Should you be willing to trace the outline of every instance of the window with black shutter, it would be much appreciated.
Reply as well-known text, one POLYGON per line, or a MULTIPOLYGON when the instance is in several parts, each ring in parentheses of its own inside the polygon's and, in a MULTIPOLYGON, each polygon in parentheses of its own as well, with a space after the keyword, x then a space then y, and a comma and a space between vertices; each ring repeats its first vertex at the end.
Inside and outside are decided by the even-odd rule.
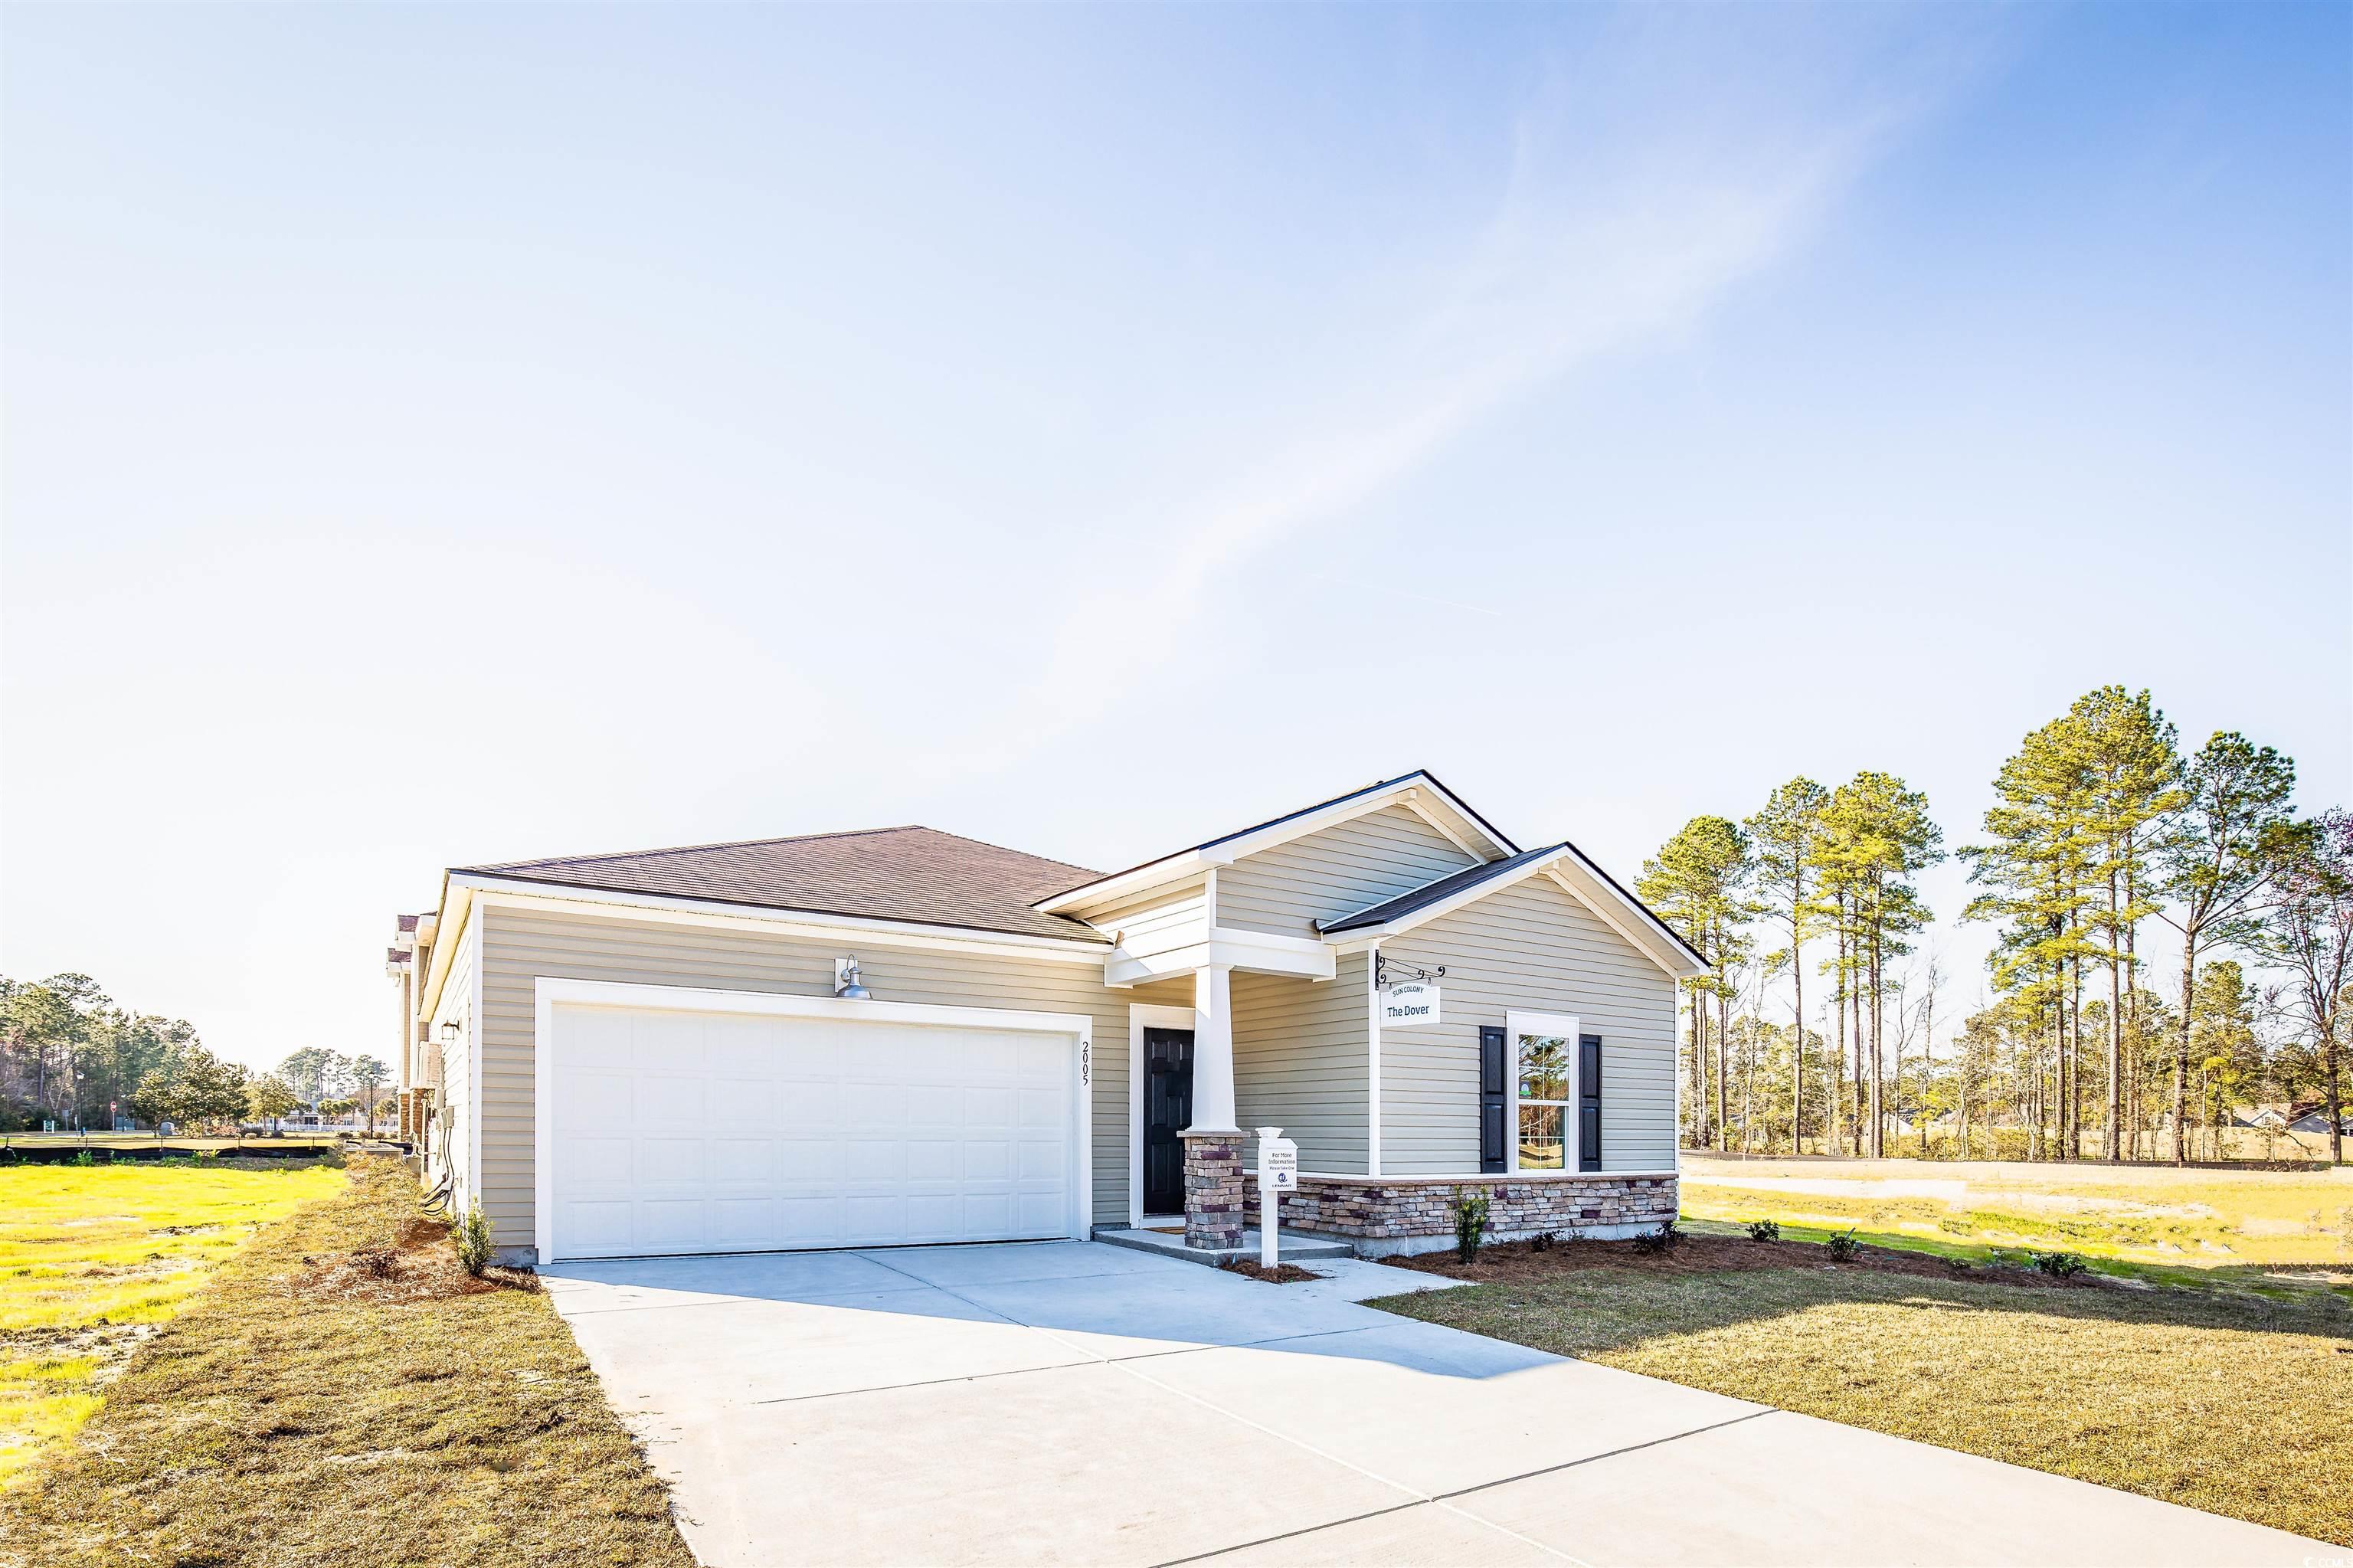
POLYGON ((1505 1029, 1494 1026, 1480 1027, 1480 1169, 1482 1172, 1503 1172, 1507 1167, 1508 1086, 1505 1029))
POLYGON ((1595 1171, 1602 1170, 1601 1103, 1603 1080, 1601 1036, 1584 1034, 1578 1040, 1579 1055, 1577 1079, 1578 1101, 1578 1170, 1595 1171))

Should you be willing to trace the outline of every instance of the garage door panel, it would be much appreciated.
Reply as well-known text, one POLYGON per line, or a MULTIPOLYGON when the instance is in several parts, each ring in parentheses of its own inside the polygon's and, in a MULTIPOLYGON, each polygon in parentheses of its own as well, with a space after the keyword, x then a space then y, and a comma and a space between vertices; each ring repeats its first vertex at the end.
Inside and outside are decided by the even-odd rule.
POLYGON ((719 1138, 712 1141, 710 1175, 715 1191, 751 1183, 765 1191, 774 1188, 778 1175, 776 1143, 768 1139, 719 1138))
POLYGON ((607 1070, 627 1072, 634 1060, 634 1021, 630 1014, 602 1010, 576 1010, 565 1012, 564 1042, 568 1066, 584 1071, 607 1070))
POLYGON ((842 1145, 838 1139, 828 1137, 821 1139, 781 1139, 776 1141, 776 1178, 782 1182, 837 1182, 843 1174, 842 1145))
POLYGON ((906 1178, 910 1184, 942 1181, 954 1182, 963 1175, 962 1145, 955 1140, 911 1140, 905 1145, 904 1164, 906 1178))
POLYGON ((630 1202, 626 1199, 594 1201, 577 1201, 559 1205, 561 1234, 569 1239, 566 1245, 576 1247, 581 1253, 592 1255, 600 1252, 628 1250, 633 1244, 630 1202))
POLYGON ((699 1190, 709 1181, 706 1141, 701 1138, 649 1137, 639 1138, 635 1143, 635 1176, 638 1190, 684 1185, 699 1190))
POLYGON ((842 1200, 846 1234, 852 1245, 898 1243, 905 1240, 905 1198, 896 1192, 889 1193, 849 1194, 842 1200))
POLYGON ((715 1129, 727 1132, 767 1129, 776 1120, 776 1086, 764 1079, 732 1076, 713 1078, 711 1092, 711 1122, 715 1129))
POLYGON ((555 1088, 559 1118, 568 1125, 585 1128, 623 1125, 628 1118, 634 1097, 633 1076, 627 1070, 595 1069, 564 1074, 555 1088))
POLYGON ((712 1244, 714 1250, 764 1249, 775 1245, 777 1201, 772 1197, 714 1199, 710 1205, 712 1230, 712 1244))
POLYGON ((851 1138, 844 1143, 843 1179, 851 1183, 887 1182, 895 1185, 904 1179, 904 1147, 897 1139, 883 1140, 851 1138))
POLYGON ((780 1080, 776 1088, 775 1110, 777 1125, 787 1128, 821 1128, 830 1132, 840 1125, 843 1114, 840 1085, 834 1081, 812 1082, 780 1080))
POLYGON ((782 1018, 561 1006, 554 1012, 551 1216, 559 1256, 581 1256, 1050 1237, 1073 1234, 1079 1212, 1074 1043, 1069 1036, 858 1019, 782 1018))

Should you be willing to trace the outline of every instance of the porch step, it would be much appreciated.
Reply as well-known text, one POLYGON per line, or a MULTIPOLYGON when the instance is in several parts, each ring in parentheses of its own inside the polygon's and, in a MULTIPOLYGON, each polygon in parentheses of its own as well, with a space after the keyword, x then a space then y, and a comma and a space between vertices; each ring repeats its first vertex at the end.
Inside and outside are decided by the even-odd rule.
MULTIPOLYGON (((1240 1245, 1222 1250, 1187 1246, 1181 1233, 1121 1228, 1098 1228, 1092 1234, 1094 1241, 1215 1266, 1233 1260, 1257 1261, 1260 1254, 1260 1235, 1257 1230, 1246 1230, 1240 1245)), ((1315 1259, 1354 1256, 1352 1243, 1293 1232, 1281 1232, 1278 1237, 1279 1261, 1285 1263, 1303 1263, 1315 1259)))

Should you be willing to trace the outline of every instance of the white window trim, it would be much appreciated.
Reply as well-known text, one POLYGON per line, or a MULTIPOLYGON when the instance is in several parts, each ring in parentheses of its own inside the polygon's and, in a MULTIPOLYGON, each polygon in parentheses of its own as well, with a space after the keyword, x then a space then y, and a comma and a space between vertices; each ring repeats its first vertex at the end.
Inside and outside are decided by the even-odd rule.
POLYGON ((554 1036, 554 1012, 557 1005, 643 1008, 780 1017, 869 1019, 924 1025, 973 1027, 1070 1034, 1076 1048, 1072 1054, 1075 1177, 1073 1239, 1088 1240, 1092 1221, 1091 1067, 1092 1019, 1083 1015, 778 993, 539 977, 534 979, 534 1138, 533 1141, 534 1242, 542 1264, 556 1257, 553 1220, 554 1036))
POLYGON ((1521 1105, 1518 1041, 1524 1034, 1568 1039, 1570 1045, 1567 1071, 1567 1091, 1563 1108, 1564 1161, 1559 1176, 1577 1175, 1575 1110, 1579 1103, 1577 1075, 1580 1022, 1577 1015, 1513 1010, 1506 1013, 1507 1083, 1509 1089, 1509 1116, 1507 1121, 1507 1172, 1519 1172, 1519 1109, 1521 1105))
POLYGON ((1130 1039, 1128 1131, 1129 1170, 1129 1222, 1133 1228, 1141 1228, 1145 1219, 1143 1181, 1144 1118, 1144 1033, 1148 1028, 1196 1030, 1198 1022, 1195 1009, 1131 1003, 1129 1009, 1129 1035, 1130 1039))

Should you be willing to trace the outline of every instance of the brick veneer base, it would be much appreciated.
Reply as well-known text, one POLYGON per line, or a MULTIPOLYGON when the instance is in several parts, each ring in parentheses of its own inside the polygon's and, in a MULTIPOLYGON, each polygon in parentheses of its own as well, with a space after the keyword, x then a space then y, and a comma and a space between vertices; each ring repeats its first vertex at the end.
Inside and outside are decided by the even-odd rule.
POLYGON ((1245 1225, 1245 1187, 1242 1155, 1244 1137, 1241 1133, 1180 1132, 1184 1146, 1185 1239, 1187 1245, 1198 1248, 1232 1248, 1241 1245, 1245 1225))
POLYGON ((1452 1245, 1451 1202, 1457 1187, 1485 1189, 1490 1200, 1488 1240, 1514 1240, 1549 1231, 1601 1238, 1630 1235, 1654 1227, 1678 1211, 1678 1181, 1673 1175, 1589 1173, 1395 1179, 1301 1174, 1298 1190, 1283 1198, 1280 1213, 1284 1229, 1350 1238, 1360 1255, 1376 1256, 1435 1250, 1452 1245))

